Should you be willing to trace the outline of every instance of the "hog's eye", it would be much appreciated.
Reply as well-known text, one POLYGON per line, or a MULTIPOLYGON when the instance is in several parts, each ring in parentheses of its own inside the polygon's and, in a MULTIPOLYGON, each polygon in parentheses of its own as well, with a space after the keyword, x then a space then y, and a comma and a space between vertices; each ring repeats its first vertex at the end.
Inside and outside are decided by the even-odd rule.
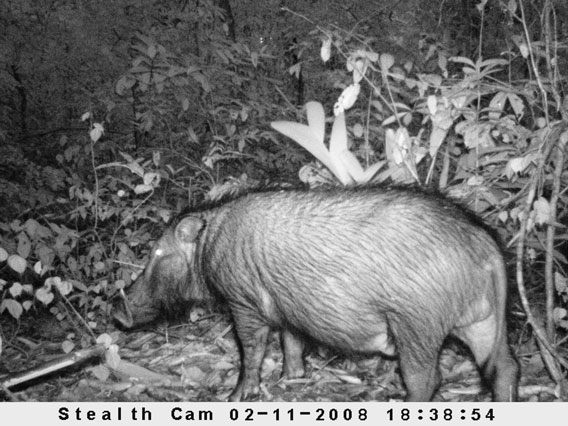
POLYGON ((157 256, 161 256, 163 254, 163 250, 161 249, 156 249, 155 251, 155 255, 157 256))

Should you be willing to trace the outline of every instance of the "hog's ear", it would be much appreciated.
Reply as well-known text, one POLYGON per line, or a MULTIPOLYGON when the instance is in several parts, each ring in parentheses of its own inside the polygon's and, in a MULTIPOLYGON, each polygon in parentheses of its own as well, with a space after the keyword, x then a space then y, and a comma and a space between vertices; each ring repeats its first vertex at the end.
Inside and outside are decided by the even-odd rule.
POLYGON ((190 244, 195 243, 196 240, 205 223, 202 219, 194 217, 189 216, 182 219, 176 227, 174 232, 177 240, 184 244, 190 244))

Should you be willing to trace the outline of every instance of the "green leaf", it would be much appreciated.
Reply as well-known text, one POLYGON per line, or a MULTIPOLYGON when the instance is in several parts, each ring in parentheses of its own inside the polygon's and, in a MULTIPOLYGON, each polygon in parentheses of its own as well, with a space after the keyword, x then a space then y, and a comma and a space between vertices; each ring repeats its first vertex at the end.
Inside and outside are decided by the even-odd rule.
POLYGON ((541 197, 535 201, 533 205, 533 209, 535 212, 535 222, 540 225, 544 224, 548 222, 550 217, 550 204, 545 198, 541 197))
POLYGON ((69 340, 65 340, 62 344, 62 349, 64 353, 69 353, 74 349, 75 345, 74 343, 69 340))
POLYGON ((106 361, 111 368, 116 369, 118 366, 120 362, 120 356, 118 350, 118 346, 115 344, 111 344, 105 353, 105 357, 106 361))
POLYGON ((96 343, 100 344, 104 344, 105 348, 107 348, 108 349, 112 343, 112 338, 108 333, 104 333, 100 335, 99 335, 96 340, 96 343))
POLYGON ((116 88, 115 86, 116 93, 120 96, 122 96, 130 89, 136 84, 136 80, 132 78, 129 76, 122 76, 116 83, 116 88))
POLYGON ((391 54, 385 53, 380 55, 380 58, 379 63, 382 71, 385 72, 389 70, 394 64, 394 58, 391 54))
POLYGON ((507 98, 515 114, 519 119, 523 117, 525 108, 525 105, 522 99, 517 95, 513 93, 508 93, 507 98))
POLYGON ((153 188, 151 185, 147 185, 141 184, 139 185, 138 185, 134 188, 134 192, 137 194, 141 194, 149 192, 153 190, 153 188))
POLYGON ((18 254, 25 259, 27 259, 30 253, 31 249, 31 242, 29 238, 25 232, 20 232, 17 237, 18 242, 17 251, 18 254))
POLYGON ((337 164, 332 158, 329 152, 323 143, 316 136, 312 128, 299 123, 284 121, 280 121, 278 122, 272 122, 271 125, 274 129, 294 140, 313 155, 327 167, 342 183, 346 184, 350 182, 350 177, 344 168, 338 168, 337 164))
POLYGON ((450 57, 449 60, 453 62, 460 63, 471 66, 473 68, 475 68, 475 65, 473 61, 468 58, 464 57, 450 57))
POLYGON ((9 291, 10 295, 15 298, 21 295, 23 291, 23 286, 18 282, 14 282, 10 288, 9 291))
POLYGON ((110 375, 110 372, 108 368, 103 365, 97 365, 88 370, 100 381, 106 381, 110 375))
POLYGON ((85 293, 88 292, 88 288, 86 285, 79 281, 75 280, 69 280, 73 287, 78 290, 85 293))
POLYGON ((44 284, 47 288, 51 289, 52 286, 56 286, 57 287, 61 282, 61 278, 57 276, 55 277, 50 277, 45 280, 44 284))
POLYGON ((161 175, 159 173, 153 172, 149 172, 144 174, 143 179, 145 185, 148 185, 154 187, 158 187, 160 182, 161 175))
POLYGON ((44 286, 37 290, 35 295, 37 299, 45 305, 49 304, 53 301, 54 297, 53 293, 51 291, 48 287, 44 286))
POLYGON ((316 140, 322 144, 324 143, 325 129, 325 113, 323 107, 321 103, 312 101, 305 104, 307 116, 308 125, 312 132, 312 133, 316 140))
POLYGON ((38 222, 33 219, 28 219, 24 224, 24 228, 29 236, 32 238, 34 238, 38 229, 40 226, 38 222))
POLYGON ((61 294, 65 296, 71 293, 73 286, 69 281, 62 281, 56 285, 56 287, 61 294))
POLYGON ((21 315, 23 312, 23 308, 21 304, 17 301, 13 299, 4 299, 0 304, 0 313, 1 313, 5 310, 7 310, 15 319, 19 319, 21 315))
POLYGON ((554 276, 554 280, 556 291, 560 294, 567 294, 568 292, 568 279, 563 275, 559 272, 555 272, 554 276))
POLYGON ((18 255, 12 255, 8 257, 7 262, 8 266, 13 270, 20 274, 24 273, 27 266, 26 260, 20 256, 18 255))

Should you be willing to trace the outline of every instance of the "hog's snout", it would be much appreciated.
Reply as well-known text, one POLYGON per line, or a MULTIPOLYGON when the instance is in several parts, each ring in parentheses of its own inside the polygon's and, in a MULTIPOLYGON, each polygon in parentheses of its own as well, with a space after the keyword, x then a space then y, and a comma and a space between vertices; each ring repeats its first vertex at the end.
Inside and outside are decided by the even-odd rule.
POLYGON ((113 306, 112 313, 113 319, 121 326, 128 329, 134 327, 134 321, 132 313, 132 309, 131 304, 125 294, 121 288, 118 300, 116 300, 113 306))

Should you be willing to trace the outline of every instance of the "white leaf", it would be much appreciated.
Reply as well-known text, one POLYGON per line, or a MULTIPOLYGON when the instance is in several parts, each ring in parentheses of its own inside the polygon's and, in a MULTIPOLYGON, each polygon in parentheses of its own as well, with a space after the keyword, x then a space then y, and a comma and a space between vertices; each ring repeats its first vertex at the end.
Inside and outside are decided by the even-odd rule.
POLYGON ((360 84, 353 84, 345 88, 334 107, 334 111, 335 117, 352 107, 355 102, 356 101, 360 91, 360 84))
POLYGON ((18 282, 14 282, 10 288, 9 291, 10 295, 15 298, 21 295, 23 291, 23 286, 18 282))
POLYGON ((308 125, 317 141, 323 145, 325 134, 325 114, 324 109, 321 103, 313 101, 311 101, 305 104, 307 117, 308 125))
POLYGON ((110 367, 114 369, 118 368, 119 364, 121 360, 118 351, 118 346, 115 344, 111 344, 107 349, 105 353, 105 357, 106 361, 110 367))
POLYGON ((8 257, 8 253, 4 248, 0 247, 0 262, 6 261, 8 257))
POLYGON ((323 40, 321 49, 320 54, 323 61, 323 62, 327 62, 330 58, 331 54, 331 38, 325 38, 327 39, 323 40))
POLYGON ((472 186, 478 186, 482 185, 484 180, 482 176, 471 176, 467 181, 467 185, 472 186))
POLYGON ((152 191, 153 189, 154 188, 150 185, 139 184, 141 185, 137 185, 134 189, 134 192, 137 194, 141 194, 152 191))
POLYGON ((143 179, 145 185, 150 185, 154 187, 160 186, 159 185, 160 179, 160 174, 153 172, 149 172, 144 174, 143 179))
POLYGON ((56 287, 61 294, 65 296, 69 294, 73 289, 73 285, 68 281, 62 281, 57 283, 56 282, 56 287))
POLYGON ((437 110, 437 99, 435 95, 429 95, 427 99, 427 104, 429 112, 433 117, 436 114, 437 110))
POLYGON ((360 123, 356 123, 353 127, 352 130, 355 137, 362 137, 364 133, 364 129, 362 125, 360 123))
POLYGON ((152 154, 152 158, 154 165, 158 167, 160 165, 161 153, 158 151, 154 151, 152 154))
POLYGON ((93 142, 97 142, 103 134, 104 133, 104 129, 101 123, 94 123, 93 126, 92 130, 90 132, 90 137, 93 142))
POLYGON ((568 279, 559 272, 555 272, 554 277, 555 287, 557 292, 560 293, 568 293, 568 279))
POLYGON ((339 158, 347 170, 349 174, 356 183, 360 183, 363 179, 364 171, 361 165, 355 155, 348 150, 345 150, 339 153, 339 158))
POLYGON ((522 43, 518 45, 520 52, 524 59, 527 59, 529 55, 529 50, 526 44, 524 43, 522 43))
POLYGON ((112 338, 109 334, 105 333, 104 333, 100 335, 99 335, 96 340, 96 343, 101 344, 102 344, 108 349, 112 343, 112 338))
POLYGON ((332 156, 340 153, 348 149, 348 144, 347 131, 345 123, 345 114, 340 114, 335 117, 331 133, 329 150, 332 156))
POLYGON ((140 177, 143 177, 144 175, 144 170, 142 166, 136 162, 134 161, 132 161, 127 164, 126 165, 127 168, 133 173, 140 177))
POLYGON ((358 59, 354 64, 353 75, 353 79, 355 84, 357 84, 362 80, 364 75, 365 75, 367 67, 367 61, 362 59, 358 59))
POLYGON ((540 225, 548 222, 550 215, 550 204, 545 198, 541 197, 535 201, 533 205, 533 208, 535 212, 535 222, 540 225))
POLYGON ((66 354, 71 352, 75 346, 75 344, 69 340, 65 340, 62 344, 62 349, 65 354, 66 352, 66 354))
POLYGON ((387 53, 380 55, 380 66, 383 72, 387 71, 392 67, 394 63, 394 59, 393 55, 387 53))
POLYGON ((42 287, 37 290, 35 295, 38 300, 41 301, 44 305, 48 305, 53 300, 54 296, 52 292, 48 288, 44 286, 45 287, 42 287))
POLYGON ((316 135, 313 128, 299 123, 284 121, 271 122, 272 127, 279 132, 295 141, 317 158, 321 162, 344 184, 349 183, 349 177, 346 171, 338 167, 331 157, 330 153, 323 143, 323 139, 321 143, 316 135))
POLYGON ((507 221, 509 214, 508 216, 508 211, 504 210, 498 214, 498 218, 501 222, 505 223, 507 221))
POLYGON ((25 270, 27 265, 26 265, 26 260, 18 255, 12 255, 8 257, 7 262, 8 266, 13 270, 19 273, 24 273, 25 270))
MULTIPOLYGON (((94 375, 99 381, 106 381, 110 375, 110 370, 109 372, 108 368, 103 365, 98 365, 89 369, 90 373, 94 375)), ((108 355, 107 357, 107 363, 108 361, 108 355)))
POLYGON ((554 308, 553 311, 553 315, 555 322, 557 322, 562 319, 566 317, 568 312, 563 308, 554 308))
POLYGON ((49 289, 51 289, 52 286, 56 286, 55 287, 59 286, 61 282, 61 278, 57 276, 53 277, 50 277, 45 280, 44 285, 45 286, 49 289))

